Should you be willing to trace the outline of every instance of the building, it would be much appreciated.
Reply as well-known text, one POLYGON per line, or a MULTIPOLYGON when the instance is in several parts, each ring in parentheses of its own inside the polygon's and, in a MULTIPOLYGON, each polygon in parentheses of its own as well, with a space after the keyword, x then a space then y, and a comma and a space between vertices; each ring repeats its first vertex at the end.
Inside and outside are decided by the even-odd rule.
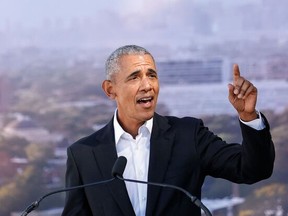
POLYGON ((160 78, 160 82, 164 84, 185 84, 216 83, 221 83, 229 80, 228 73, 227 61, 221 58, 216 58, 214 59, 189 60, 173 61, 164 61, 157 63, 158 74, 160 78))

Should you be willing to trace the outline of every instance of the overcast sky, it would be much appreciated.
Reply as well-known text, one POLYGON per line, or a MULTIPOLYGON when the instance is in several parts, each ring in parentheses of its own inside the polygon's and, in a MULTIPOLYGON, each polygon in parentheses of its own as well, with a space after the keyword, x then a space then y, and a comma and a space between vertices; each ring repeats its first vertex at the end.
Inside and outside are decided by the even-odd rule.
MULTIPOLYGON (((254 26, 259 24, 262 29, 264 22, 266 25, 266 20, 261 20, 264 15, 260 13, 259 9, 263 0, 0 0, 0 37, 2 32, 9 32, 3 45, 16 42, 27 43, 23 40, 35 41, 43 40, 43 43, 49 45, 54 42, 60 44, 69 43, 75 44, 86 43, 85 46, 90 46, 96 43, 99 47, 104 41, 108 44, 116 42, 119 43, 146 41, 148 43, 154 42, 166 44, 179 44, 186 45, 192 41, 199 41, 204 37, 208 38, 217 36, 220 40, 224 40, 224 37, 237 37, 242 35, 250 37, 248 33, 243 31, 243 23, 250 25, 250 29, 254 30, 254 26), (28 28, 32 28, 29 33, 21 31, 28 28), (37 33, 33 28, 38 28, 37 33), (242 5, 249 4, 248 7, 242 5), (51 34, 54 30, 55 35, 51 34), (65 28, 65 34, 62 32, 65 28)), ((286 28, 278 18, 274 20, 270 18, 271 13, 266 11, 269 16, 268 21, 272 20, 269 26, 275 26, 274 23, 281 25, 286 28)), ((273 10, 274 14, 281 14, 273 10)), ((276 3, 282 0, 275 0, 276 3)))
POLYGON ((211 2, 220 2, 227 5, 236 4, 244 4, 244 2, 256 2, 260 0, 238 0, 234 1, 226 0, 0 0, 0 22, 2 25, 8 21, 12 23, 16 22, 20 22, 24 25, 30 25, 39 24, 43 19, 50 18, 61 18, 68 19, 82 17, 96 17, 101 18, 101 13, 113 12, 119 15, 140 14, 149 20, 150 14, 153 13, 154 17, 156 13, 162 14, 167 12, 167 10, 174 11, 172 10, 179 9, 195 4, 211 2))
MULTIPOLYGON (((114 12, 118 14, 125 14, 133 12, 139 12, 140 8, 144 10, 148 9, 152 2, 155 7, 157 3, 163 0, 158 1, 148 0, 145 1, 145 5, 143 0, 100 0, 102 1, 96 0, 0 0, 1 4, 0 9, 0 16, 1 20, 8 20, 12 22, 16 21, 29 24, 36 23, 41 19, 50 18, 62 18, 89 17, 94 17, 101 12, 114 12)), ((163 1, 168 3, 169 1, 163 1)))

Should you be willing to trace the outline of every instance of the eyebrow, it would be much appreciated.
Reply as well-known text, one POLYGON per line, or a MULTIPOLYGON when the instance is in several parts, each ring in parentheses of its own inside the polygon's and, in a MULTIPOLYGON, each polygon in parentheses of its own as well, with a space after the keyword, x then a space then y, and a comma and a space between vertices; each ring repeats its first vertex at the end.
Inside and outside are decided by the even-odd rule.
MULTIPOLYGON (((127 79, 129 79, 129 78, 139 74, 141 71, 142 70, 137 70, 128 75, 127 79)), ((148 71, 149 73, 153 73, 157 74, 157 72, 153 69, 149 68, 148 71)))
POLYGON ((127 79, 129 79, 129 78, 134 76, 140 73, 140 70, 137 70, 128 75, 127 79))
POLYGON ((153 69, 149 68, 148 71, 151 73, 156 73, 157 75, 157 71, 153 69))

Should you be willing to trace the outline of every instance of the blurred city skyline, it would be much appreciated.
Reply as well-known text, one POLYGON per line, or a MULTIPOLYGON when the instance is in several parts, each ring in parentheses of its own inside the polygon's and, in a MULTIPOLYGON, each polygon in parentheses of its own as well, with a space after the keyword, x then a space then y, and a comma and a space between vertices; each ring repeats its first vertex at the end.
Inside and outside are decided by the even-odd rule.
POLYGON ((117 1, 113 0, 107 1, 97 1, 87 0, 83 1, 71 0, 58 1, 54 0, 45 1, 27 0, 23 1, 17 0, 2 0, 0 10, 0 47, 4 50, 18 47, 33 46, 47 48, 113 48, 125 44, 137 44, 145 46, 161 45, 171 48, 211 43, 222 43, 230 40, 234 41, 243 40, 257 41, 261 39, 272 39, 279 43, 287 43, 288 27, 286 10, 288 2, 284 0, 269 1, 265 0, 247 0, 243 1, 213 0, 181 0, 137 1, 127 0, 117 1))

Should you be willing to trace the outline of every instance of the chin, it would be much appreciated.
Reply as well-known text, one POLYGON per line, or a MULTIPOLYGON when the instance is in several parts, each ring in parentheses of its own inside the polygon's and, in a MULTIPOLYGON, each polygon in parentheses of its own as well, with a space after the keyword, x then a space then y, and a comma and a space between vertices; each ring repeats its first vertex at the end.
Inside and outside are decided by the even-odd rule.
POLYGON ((145 117, 145 121, 146 121, 150 119, 154 116, 154 110, 152 111, 150 111, 146 113, 144 119, 145 117))

